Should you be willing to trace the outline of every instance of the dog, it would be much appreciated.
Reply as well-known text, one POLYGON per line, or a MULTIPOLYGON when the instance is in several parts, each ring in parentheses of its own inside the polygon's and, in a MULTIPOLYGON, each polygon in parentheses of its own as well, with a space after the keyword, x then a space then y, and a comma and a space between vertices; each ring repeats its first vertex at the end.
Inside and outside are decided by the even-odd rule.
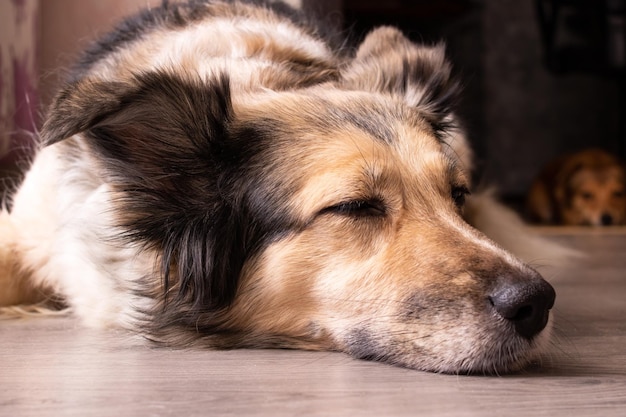
POLYGON ((530 220, 538 223, 547 224, 590 226, 601 226, 622 225, 626 223, 626 178, 624 166, 616 157, 600 149, 587 149, 555 159, 545 167, 532 184, 527 197, 527 210, 530 220))
POLYGON ((125 326, 161 345, 186 347, 233 348, 289 348, 334 351, 414 369, 446 373, 498 373, 518 370, 537 358, 549 340, 555 291, 536 270, 504 248, 506 236, 492 236, 500 245, 469 224, 483 224, 497 233, 519 226, 507 242, 519 241, 524 232, 511 213, 486 194, 470 194, 471 153, 453 108, 460 89, 442 45, 416 45, 393 27, 376 28, 354 49, 304 15, 279 3, 231 1, 193 1, 163 5, 128 19, 84 53, 53 102, 41 130, 41 146, 23 180, 0 215, 0 305, 7 306, 49 297, 60 298, 87 327, 125 326))

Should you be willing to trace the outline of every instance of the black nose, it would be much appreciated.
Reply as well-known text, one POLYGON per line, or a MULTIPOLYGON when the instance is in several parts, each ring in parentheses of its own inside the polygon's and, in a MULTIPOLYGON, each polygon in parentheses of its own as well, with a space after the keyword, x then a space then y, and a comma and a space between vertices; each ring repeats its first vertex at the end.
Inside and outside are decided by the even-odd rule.
POLYGON ((601 219, 601 224, 604 226, 608 226, 613 224, 613 219, 611 215, 607 213, 606 213, 602 215, 600 221, 601 219))
POLYGON ((490 303, 500 316, 512 323, 518 334, 525 338, 530 339, 544 329, 548 321, 549 315, 549 310, 553 307, 556 295, 553 287, 537 274, 529 280, 507 278, 501 279, 498 286, 489 298, 490 303))

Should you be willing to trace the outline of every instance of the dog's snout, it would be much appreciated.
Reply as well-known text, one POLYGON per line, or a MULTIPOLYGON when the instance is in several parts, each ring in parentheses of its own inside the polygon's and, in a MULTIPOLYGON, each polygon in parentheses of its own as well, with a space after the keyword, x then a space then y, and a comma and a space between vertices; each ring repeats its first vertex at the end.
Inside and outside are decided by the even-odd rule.
POLYGON ((613 218, 610 214, 606 213, 603 213, 601 217, 601 224, 604 226, 609 226, 613 224, 613 218))
POLYGON ((555 299, 555 292, 552 286, 540 277, 538 276, 529 281, 504 279, 489 297, 489 301, 497 313, 502 317, 512 323, 518 334, 525 338, 530 339, 544 329, 548 321, 549 315, 549 310, 553 307, 555 299))

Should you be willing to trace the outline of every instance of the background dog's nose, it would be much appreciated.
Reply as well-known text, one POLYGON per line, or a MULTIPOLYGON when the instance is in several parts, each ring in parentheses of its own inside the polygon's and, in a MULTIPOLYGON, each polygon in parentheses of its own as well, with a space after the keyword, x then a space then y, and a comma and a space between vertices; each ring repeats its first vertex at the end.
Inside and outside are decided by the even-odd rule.
POLYGON ((613 219, 611 215, 606 213, 601 216, 601 223, 603 226, 607 226, 612 225, 613 221, 613 219))
POLYGON ((513 324, 517 333, 526 338, 530 339, 544 329, 548 321, 549 315, 549 310, 553 307, 555 299, 555 292, 552 286, 540 277, 538 277, 530 281, 514 281, 505 279, 489 298, 491 304, 498 314, 513 324))

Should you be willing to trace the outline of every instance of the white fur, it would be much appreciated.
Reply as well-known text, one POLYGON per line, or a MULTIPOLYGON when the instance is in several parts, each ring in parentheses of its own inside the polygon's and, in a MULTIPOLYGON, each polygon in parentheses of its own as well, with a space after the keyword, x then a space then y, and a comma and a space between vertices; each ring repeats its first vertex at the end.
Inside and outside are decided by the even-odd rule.
POLYGON ((14 197, 10 221, 15 231, 14 244, 17 253, 21 255, 20 264, 29 274, 34 285, 50 289, 65 296, 72 301, 71 306, 86 324, 99 327, 122 324, 126 324, 130 319, 132 307, 142 302, 131 295, 130 289, 124 282, 132 283, 146 266, 145 254, 139 257, 133 248, 122 247, 111 238, 115 229, 112 225, 109 190, 93 178, 89 160, 84 160, 68 171, 59 153, 61 145, 54 145, 40 150, 22 185, 14 197))

